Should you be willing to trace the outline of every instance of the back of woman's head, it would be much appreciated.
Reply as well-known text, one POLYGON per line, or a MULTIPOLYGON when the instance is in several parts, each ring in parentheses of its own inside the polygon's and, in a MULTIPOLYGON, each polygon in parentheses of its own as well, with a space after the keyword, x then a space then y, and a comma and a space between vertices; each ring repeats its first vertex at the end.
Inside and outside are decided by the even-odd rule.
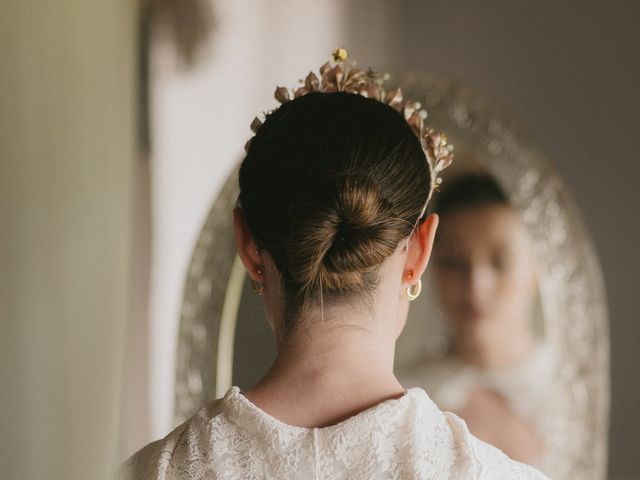
POLYGON ((252 140, 240 170, 240 203, 249 229, 258 246, 269 252, 281 274, 283 291, 288 312, 311 306, 322 298, 325 302, 357 295, 365 296, 375 290, 378 278, 378 266, 396 250, 400 241, 411 233, 430 191, 430 170, 419 140, 401 114, 382 102, 351 93, 311 93, 284 104, 268 116, 252 140))

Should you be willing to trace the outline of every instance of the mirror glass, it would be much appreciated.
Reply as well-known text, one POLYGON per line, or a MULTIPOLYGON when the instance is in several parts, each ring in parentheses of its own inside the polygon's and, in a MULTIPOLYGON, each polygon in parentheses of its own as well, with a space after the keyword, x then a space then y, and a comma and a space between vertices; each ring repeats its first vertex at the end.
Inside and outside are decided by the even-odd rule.
MULTIPOLYGON (((406 328, 396 343, 396 373, 405 387, 422 386, 440 407, 455 412, 466 420, 471 432, 517 459, 534 464, 554 478, 604 479, 606 464, 606 439, 608 407, 608 354, 607 315, 601 274, 593 247, 567 191, 548 160, 520 126, 494 102, 451 80, 426 74, 405 73, 392 76, 408 98, 420 101, 429 113, 427 124, 447 133, 456 150, 455 166, 445 172, 444 181, 432 207, 441 208, 441 224, 421 296, 412 304, 406 328), (447 195, 457 201, 447 203, 447 195)), ((236 254, 230 217, 237 195, 235 171, 215 202, 195 248, 185 287, 178 350, 176 400, 176 422, 187 418, 204 401, 220 397, 232 384, 248 389, 265 373, 275 356, 274 342, 259 295, 254 294, 236 254)))
POLYGON ((463 153, 456 169, 450 172, 434 200, 434 208, 441 218, 429 270, 423 277, 423 294, 412 304, 407 325, 398 342, 396 353, 396 372, 404 387, 417 386, 424 388, 439 407, 463 417, 473 435, 498 447, 515 460, 544 467, 547 411, 547 393, 554 366, 553 349, 547 339, 538 280, 538 263, 533 248, 533 241, 519 211, 513 206, 492 174, 473 162, 463 153))

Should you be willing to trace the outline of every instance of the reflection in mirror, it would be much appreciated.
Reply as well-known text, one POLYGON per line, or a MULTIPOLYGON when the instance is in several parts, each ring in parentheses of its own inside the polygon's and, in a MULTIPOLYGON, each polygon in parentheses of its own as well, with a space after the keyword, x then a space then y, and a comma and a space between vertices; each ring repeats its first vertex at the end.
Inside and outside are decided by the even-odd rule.
MULTIPOLYGON (((441 208, 442 223, 421 297, 411 305, 409 320, 396 346, 396 372, 405 387, 422 385, 436 402, 464 417, 473 432, 519 459, 536 464, 556 479, 603 479, 606 469, 606 440, 608 405, 608 342, 606 305, 601 274, 592 244, 563 185, 535 144, 497 106, 455 82, 423 74, 395 75, 408 97, 420 100, 429 112, 429 124, 447 132, 456 149, 456 169, 446 176, 434 208, 441 208), (466 198, 461 206, 453 189, 478 189, 478 198, 466 198)), ((237 172, 233 173, 212 208, 195 248, 185 286, 177 358, 176 423, 188 418, 202 402, 220 397, 232 383, 247 389, 267 370, 275 355, 275 341, 264 316, 261 298, 254 294, 236 257, 230 214, 237 197, 237 172)))
POLYGON ((529 235, 523 221, 493 177, 485 172, 466 171, 457 175, 450 175, 435 199, 434 209, 441 219, 433 254, 432 267, 433 274, 427 284, 437 292, 437 303, 422 309, 413 309, 410 324, 398 344, 397 366, 404 386, 419 386, 425 389, 440 408, 454 412, 465 420, 471 432, 481 439, 498 447, 514 459, 543 468, 546 396, 552 371, 552 350, 542 335, 539 315, 534 315, 539 301, 536 273, 536 264, 529 235), (405 338, 428 338, 441 331, 438 348, 416 354, 421 356, 412 364, 406 364, 410 346, 404 346, 405 338), (422 332, 415 331, 415 325, 424 324, 426 315, 430 316, 433 326, 422 332))
POLYGON ((444 79, 418 73, 398 76, 408 95, 423 100, 434 126, 447 132, 456 148, 456 167, 446 179, 432 207, 440 211, 441 224, 425 288, 427 294, 412 306, 407 326, 396 346, 396 372, 405 386, 421 385, 441 407, 455 412, 466 420, 471 431, 521 461, 534 464, 554 478, 604 478, 608 398, 606 312, 602 281, 595 254, 564 186, 538 148, 501 108, 465 87, 444 79))

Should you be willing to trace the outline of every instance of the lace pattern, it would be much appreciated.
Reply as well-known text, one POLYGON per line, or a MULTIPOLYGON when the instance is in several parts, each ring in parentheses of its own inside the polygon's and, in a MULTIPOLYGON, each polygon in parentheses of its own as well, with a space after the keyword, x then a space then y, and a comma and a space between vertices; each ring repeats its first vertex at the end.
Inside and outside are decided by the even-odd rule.
POLYGON ((440 411, 421 388, 411 388, 400 398, 385 401, 337 424, 322 428, 305 428, 288 425, 267 414, 251 403, 237 387, 232 387, 223 398, 208 404, 163 439, 150 444, 129 459, 119 470, 119 479, 153 480, 246 479, 440 479, 543 479, 547 478, 534 469, 511 460, 498 450, 470 435, 464 422, 453 414, 440 411))

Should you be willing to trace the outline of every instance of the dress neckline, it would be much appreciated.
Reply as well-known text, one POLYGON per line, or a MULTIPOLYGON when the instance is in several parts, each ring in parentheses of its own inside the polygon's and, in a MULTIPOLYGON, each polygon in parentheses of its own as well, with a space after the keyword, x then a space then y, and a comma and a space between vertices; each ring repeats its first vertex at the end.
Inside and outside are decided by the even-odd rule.
POLYGON ((342 429, 351 424, 364 422, 390 409, 395 409, 410 403, 421 397, 428 399, 426 392, 418 387, 409 388, 400 397, 384 400, 334 424, 321 427, 304 427, 289 424, 269 414, 249 400, 238 386, 232 386, 223 397, 226 413, 237 423, 247 426, 261 425, 272 431, 285 432, 296 436, 305 435, 311 432, 329 432, 342 429))

